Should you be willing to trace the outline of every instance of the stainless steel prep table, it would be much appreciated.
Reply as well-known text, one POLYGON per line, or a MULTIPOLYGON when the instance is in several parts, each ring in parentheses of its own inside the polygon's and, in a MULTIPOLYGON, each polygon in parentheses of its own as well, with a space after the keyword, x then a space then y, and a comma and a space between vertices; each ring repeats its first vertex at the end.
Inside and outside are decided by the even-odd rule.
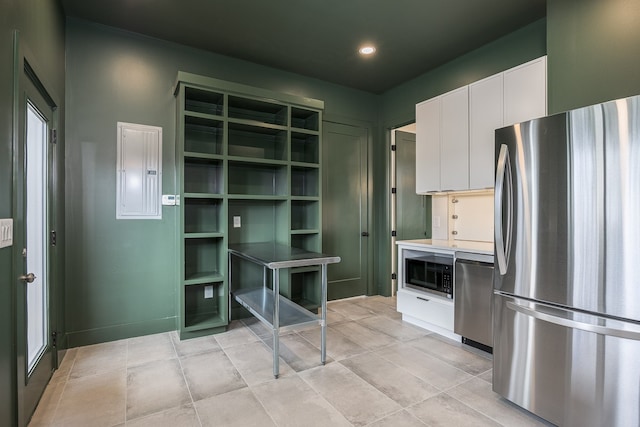
POLYGON ((279 374, 279 333, 280 329, 319 322, 321 327, 321 363, 325 365, 326 357, 326 315, 327 293, 327 264, 341 262, 341 257, 312 252, 282 244, 270 242, 259 243, 235 244, 229 245, 229 281, 232 296, 253 315, 272 329, 273 335, 273 373, 276 379, 279 374), (279 270, 283 268, 302 267, 307 266, 321 266, 321 317, 305 309, 279 294, 279 270), (259 288, 241 289, 233 291, 232 282, 232 259, 233 255, 263 266, 263 286, 259 288), (272 289, 267 288, 267 269, 272 270, 272 289))

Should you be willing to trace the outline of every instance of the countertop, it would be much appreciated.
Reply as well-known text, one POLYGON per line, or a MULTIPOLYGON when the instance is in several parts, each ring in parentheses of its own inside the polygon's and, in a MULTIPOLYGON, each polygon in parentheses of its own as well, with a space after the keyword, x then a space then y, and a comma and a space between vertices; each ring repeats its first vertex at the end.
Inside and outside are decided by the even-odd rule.
POLYGON ((420 249, 440 249, 457 252, 465 252, 492 255, 494 254, 494 243, 473 241, 451 240, 418 239, 416 240, 407 240, 397 241, 395 244, 410 247, 414 247, 420 249))

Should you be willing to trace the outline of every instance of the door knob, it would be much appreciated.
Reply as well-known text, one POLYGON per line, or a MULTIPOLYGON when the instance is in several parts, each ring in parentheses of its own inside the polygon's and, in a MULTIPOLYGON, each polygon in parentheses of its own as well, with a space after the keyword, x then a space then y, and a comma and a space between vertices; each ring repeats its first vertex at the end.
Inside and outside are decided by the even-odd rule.
POLYGON ((36 278, 36 276, 32 273, 28 273, 28 274, 20 276, 19 279, 27 283, 32 283, 36 278))

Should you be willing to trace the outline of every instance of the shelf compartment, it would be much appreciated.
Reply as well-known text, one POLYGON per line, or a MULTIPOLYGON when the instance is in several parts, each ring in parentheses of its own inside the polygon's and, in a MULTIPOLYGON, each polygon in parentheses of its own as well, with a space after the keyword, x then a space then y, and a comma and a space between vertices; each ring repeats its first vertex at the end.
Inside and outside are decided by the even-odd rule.
POLYGON ((288 238, 288 205, 286 200, 267 200, 259 199, 255 200, 239 199, 228 199, 228 216, 227 220, 228 238, 229 244, 267 242, 286 242, 288 238), (241 227, 234 227, 234 217, 240 217, 241 227))
POLYGON ((291 246, 295 248, 303 249, 309 251, 321 252, 319 233, 309 233, 307 234, 291 234, 291 246))
POLYGON ((211 277, 220 277, 222 269, 222 253, 224 252, 222 246, 223 238, 219 237, 211 237, 207 238, 184 238, 184 281, 196 281, 204 280, 211 277))
POLYGON ((287 195, 287 167, 284 165, 273 165, 262 163, 251 163, 228 161, 228 193, 231 195, 235 194, 263 196, 272 196, 287 195))
POLYGON ((319 130, 319 119, 320 115, 319 112, 295 107, 291 107, 291 127, 296 128, 317 131, 319 130))
POLYGON ((222 326, 227 324, 227 317, 228 306, 224 283, 222 282, 212 282, 193 285, 188 285, 184 287, 184 326, 186 330, 197 330, 222 326), (210 298, 205 298, 205 292, 208 287, 212 287, 212 293, 210 298))
POLYGON ((291 269, 290 286, 290 297, 292 301, 310 311, 315 312, 316 313, 321 301, 320 272, 318 266, 313 269, 306 268, 305 270, 291 269))
POLYGON ((222 194, 223 190, 223 165, 222 161, 217 159, 195 158, 184 158, 184 193, 222 194))
POLYGON ((228 140, 228 155, 261 159, 282 160, 286 160, 287 152, 287 133, 285 130, 235 123, 229 123, 228 128, 229 135, 228 140))
POLYGON ((231 96, 231 94, 228 98, 229 109, 228 107, 228 117, 234 119, 239 119, 248 120, 276 125, 284 126, 288 126, 288 117, 287 106, 280 104, 252 99, 243 97, 231 96))
MULTIPOLYGON (((243 289, 232 292, 235 300, 248 310, 258 319, 269 326, 273 326, 274 310, 274 291, 263 287, 258 288, 243 289)), ((278 294, 279 302, 279 322, 280 330, 286 330, 298 326, 302 326, 312 324, 318 324, 319 320, 317 315, 303 308, 278 294)))
POLYGON ((222 155, 223 133, 223 122, 218 120, 207 119, 199 117, 186 115, 184 119, 185 120, 184 151, 187 152, 222 155))
POLYGON ((309 201, 291 200, 291 230, 307 230, 318 229, 319 223, 319 202, 315 201, 309 201))
POLYGON ((185 110, 188 111, 213 115, 223 115, 224 96, 220 93, 186 86, 185 89, 185 110))
POLYGON ((222 222, 222 207, 223 201, 220 199, 194 198, 196 199, 185 198, 183 202, 184 206, 184 233, 217 233, 223 231, 222 222))
POLYGON ((291 132, 291 161, 296 162, 315 164, 319 163, 319 135, 312 135, 296 132, 291 132))
POLYGON ((291 168, 291 195, 296 196, 317 197, 319 194, 319 172, 318 168, 293 166, 291 168))

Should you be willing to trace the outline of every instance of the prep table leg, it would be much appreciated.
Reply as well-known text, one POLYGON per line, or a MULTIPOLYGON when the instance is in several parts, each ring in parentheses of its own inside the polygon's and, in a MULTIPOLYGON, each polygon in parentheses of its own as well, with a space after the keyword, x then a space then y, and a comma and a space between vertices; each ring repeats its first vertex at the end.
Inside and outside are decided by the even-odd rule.
POLYGON ((321 269, 321 282, 322 280, 321 289, 321 354, 321 363, 324 365, 326 361, 326 336, 327 298, 327 264, 322 264, 321 269))
POLYGON ((273 326, 273 373, 275 378, 277 379, 279 375, 279 269, 272 269, 273 277, 273 283, 274 303, 273 326))

